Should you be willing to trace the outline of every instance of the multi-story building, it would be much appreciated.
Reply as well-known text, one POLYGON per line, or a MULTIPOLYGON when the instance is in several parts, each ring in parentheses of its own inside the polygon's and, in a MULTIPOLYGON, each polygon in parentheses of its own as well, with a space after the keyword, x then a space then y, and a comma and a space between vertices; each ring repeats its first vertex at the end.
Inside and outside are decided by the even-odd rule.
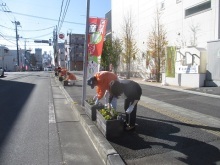
MULTIPOLYGON (((220 0, 158 0, 154 1, 148 0, 112 0, 112 35, 121 38, 124 30, 123 26, 126 18, 130 18, 132 22, 133 29, 133 33, 138 50, 139 50, 136 61, 134 61, 134 66, 130 68, 134 71, 147 70, 146 61, 143 57, 143 54, 147 52, 148 49, 147 44, 150 32, 152 32, 155 25, 156 14, 160 13, 160 23, 164 28, 166 32, 167 42, 168 40, 168 46, 172 46, 179 49, 179 55, 177 54, 180 58, 183 58, 185 64, 189 67, 193 65, 200 65, 200 63, 189 63, 189 61, 193 61, 194 57, 192 52, 187 54, 187 51, 198 52, 198 58, 200 58, 200 54, 207 50, 207 42, 220 39, 220 0), (186 55, 186 57, 182 57, 186 55)), ((119 69, 123 70, 124 65, 122 62, 119 69)), ((206 70, 203 64, 203 69, 201 70, 206 70)), ((205 78, 203 74, 203 79, 205 78)), ((176 59, 181 60, 183 59, 176 59)))
POLYGON ((25 62, 24 51, 25 50, 21 49, 17 52, 17 50, 10 50, 6 47, 4 46, 0 46, 0 66, 4 68, 7 71, 14 71, 23 70, 21 69, 25 68, 25 62), (19 68, 18 65, 18 58, 19 60, 19 68))
POLYGON ((42 49, 40 48, 36 48, 35 51, 36 64, 36 68, 42 70, 43 69, 42 62, 42 49))
POLYGON ((58 43, 58 65, 62 67, 66 67, 65 60, 66 60, 65 53, 65 44, 63 43, 58 43))
POLYGON ((67 40, 65 42, 65 49, 66 65, 69 70, 83 70, 83 63, 84 49, 85 35, 83 34, 75 34, 69 33, 71 34, 67 34, 67 40))
POLYGON ((0 67, 4 68, 5 70, 7 65, 5 60, 6 56, 10 55, 9 54, 9 49, 8 48, 4 46, 0 46, 0 67))
POLYGON ((43 56, 42 54, 43 58, 43 68, 48 67, 46 66, 51 66, 52 64, 52 57, 49 53, 48 55, 47 52, 44 52, 43 56))
POLYGON ((112 32, 111 19, 111 11, 109 11, 109 12, 105 14, 105 18, 107 19, 106 34, 106 38, 109 38, 107 37, 112 38, 112 32))

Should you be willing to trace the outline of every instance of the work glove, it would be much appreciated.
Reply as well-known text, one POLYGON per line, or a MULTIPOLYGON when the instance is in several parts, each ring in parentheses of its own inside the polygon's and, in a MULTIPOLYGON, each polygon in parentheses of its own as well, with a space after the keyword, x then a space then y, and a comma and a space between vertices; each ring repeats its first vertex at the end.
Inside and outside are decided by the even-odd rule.
POLYGON ((129 114, 133 111, 134 107, 133 105, 130 105, 126 111, 127 114, 129 114))
POLYGON ((98 97, 95 101, 95 105, 98 105, 99 101, 98 97))
POLYGON ((96 101, 97 100, 97 96, 96 94, 93 98, 93 101, 96 101))

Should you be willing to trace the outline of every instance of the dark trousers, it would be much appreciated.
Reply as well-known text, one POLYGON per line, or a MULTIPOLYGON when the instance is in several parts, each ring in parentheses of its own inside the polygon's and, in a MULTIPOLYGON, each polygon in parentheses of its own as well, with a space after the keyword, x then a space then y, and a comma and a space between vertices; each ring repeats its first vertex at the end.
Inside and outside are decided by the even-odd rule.
MULTIPOLYGON (((129 114, 126 114, 126 123, 130 125, 128 126, 135 126, 136 120, 136 115, 137 107, 137 103, 134 107, 133 111, 129 114)), ((125 99, 124 104, 124 110, 126 111, 131 104, 133 104, 134 100, 125 99)))

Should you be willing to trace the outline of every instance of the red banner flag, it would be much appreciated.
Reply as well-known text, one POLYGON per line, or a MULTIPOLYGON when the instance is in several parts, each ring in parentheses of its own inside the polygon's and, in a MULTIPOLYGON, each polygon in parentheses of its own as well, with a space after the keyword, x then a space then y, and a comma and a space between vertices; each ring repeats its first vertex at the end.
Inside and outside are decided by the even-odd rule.
POLYGON ((89 18, 89 29, 88 46, 88 51, 89 55, 94 56, 100 56, 102 53, 103 44, 106 31, 107 20, 102 18, 89 18))

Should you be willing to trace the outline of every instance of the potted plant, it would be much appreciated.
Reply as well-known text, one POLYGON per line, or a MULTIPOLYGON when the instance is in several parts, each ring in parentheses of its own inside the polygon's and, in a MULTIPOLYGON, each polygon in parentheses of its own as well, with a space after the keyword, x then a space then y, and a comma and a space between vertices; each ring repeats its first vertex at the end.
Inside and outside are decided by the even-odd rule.
POLYGON ((98 110, 96 114, 97 114, 96 121, 97 126, 99 129, 104 135, 107 139, 113 138, 115 137, 119 137, 123 132, 123 121, 121 119, 121 114, 120 114, 115 110, 113 108, 109 109, 107 108, 103 108, 99 110, 98 110))
POLYGON ((96 112, 99 108, 100 109, 104 108, 104 105, 101 103, 100 103, 97 105, 95 105, 95 101, 91 98, 84 101, 85 112, 93 122, 94 121, 96 120, 96 112))

